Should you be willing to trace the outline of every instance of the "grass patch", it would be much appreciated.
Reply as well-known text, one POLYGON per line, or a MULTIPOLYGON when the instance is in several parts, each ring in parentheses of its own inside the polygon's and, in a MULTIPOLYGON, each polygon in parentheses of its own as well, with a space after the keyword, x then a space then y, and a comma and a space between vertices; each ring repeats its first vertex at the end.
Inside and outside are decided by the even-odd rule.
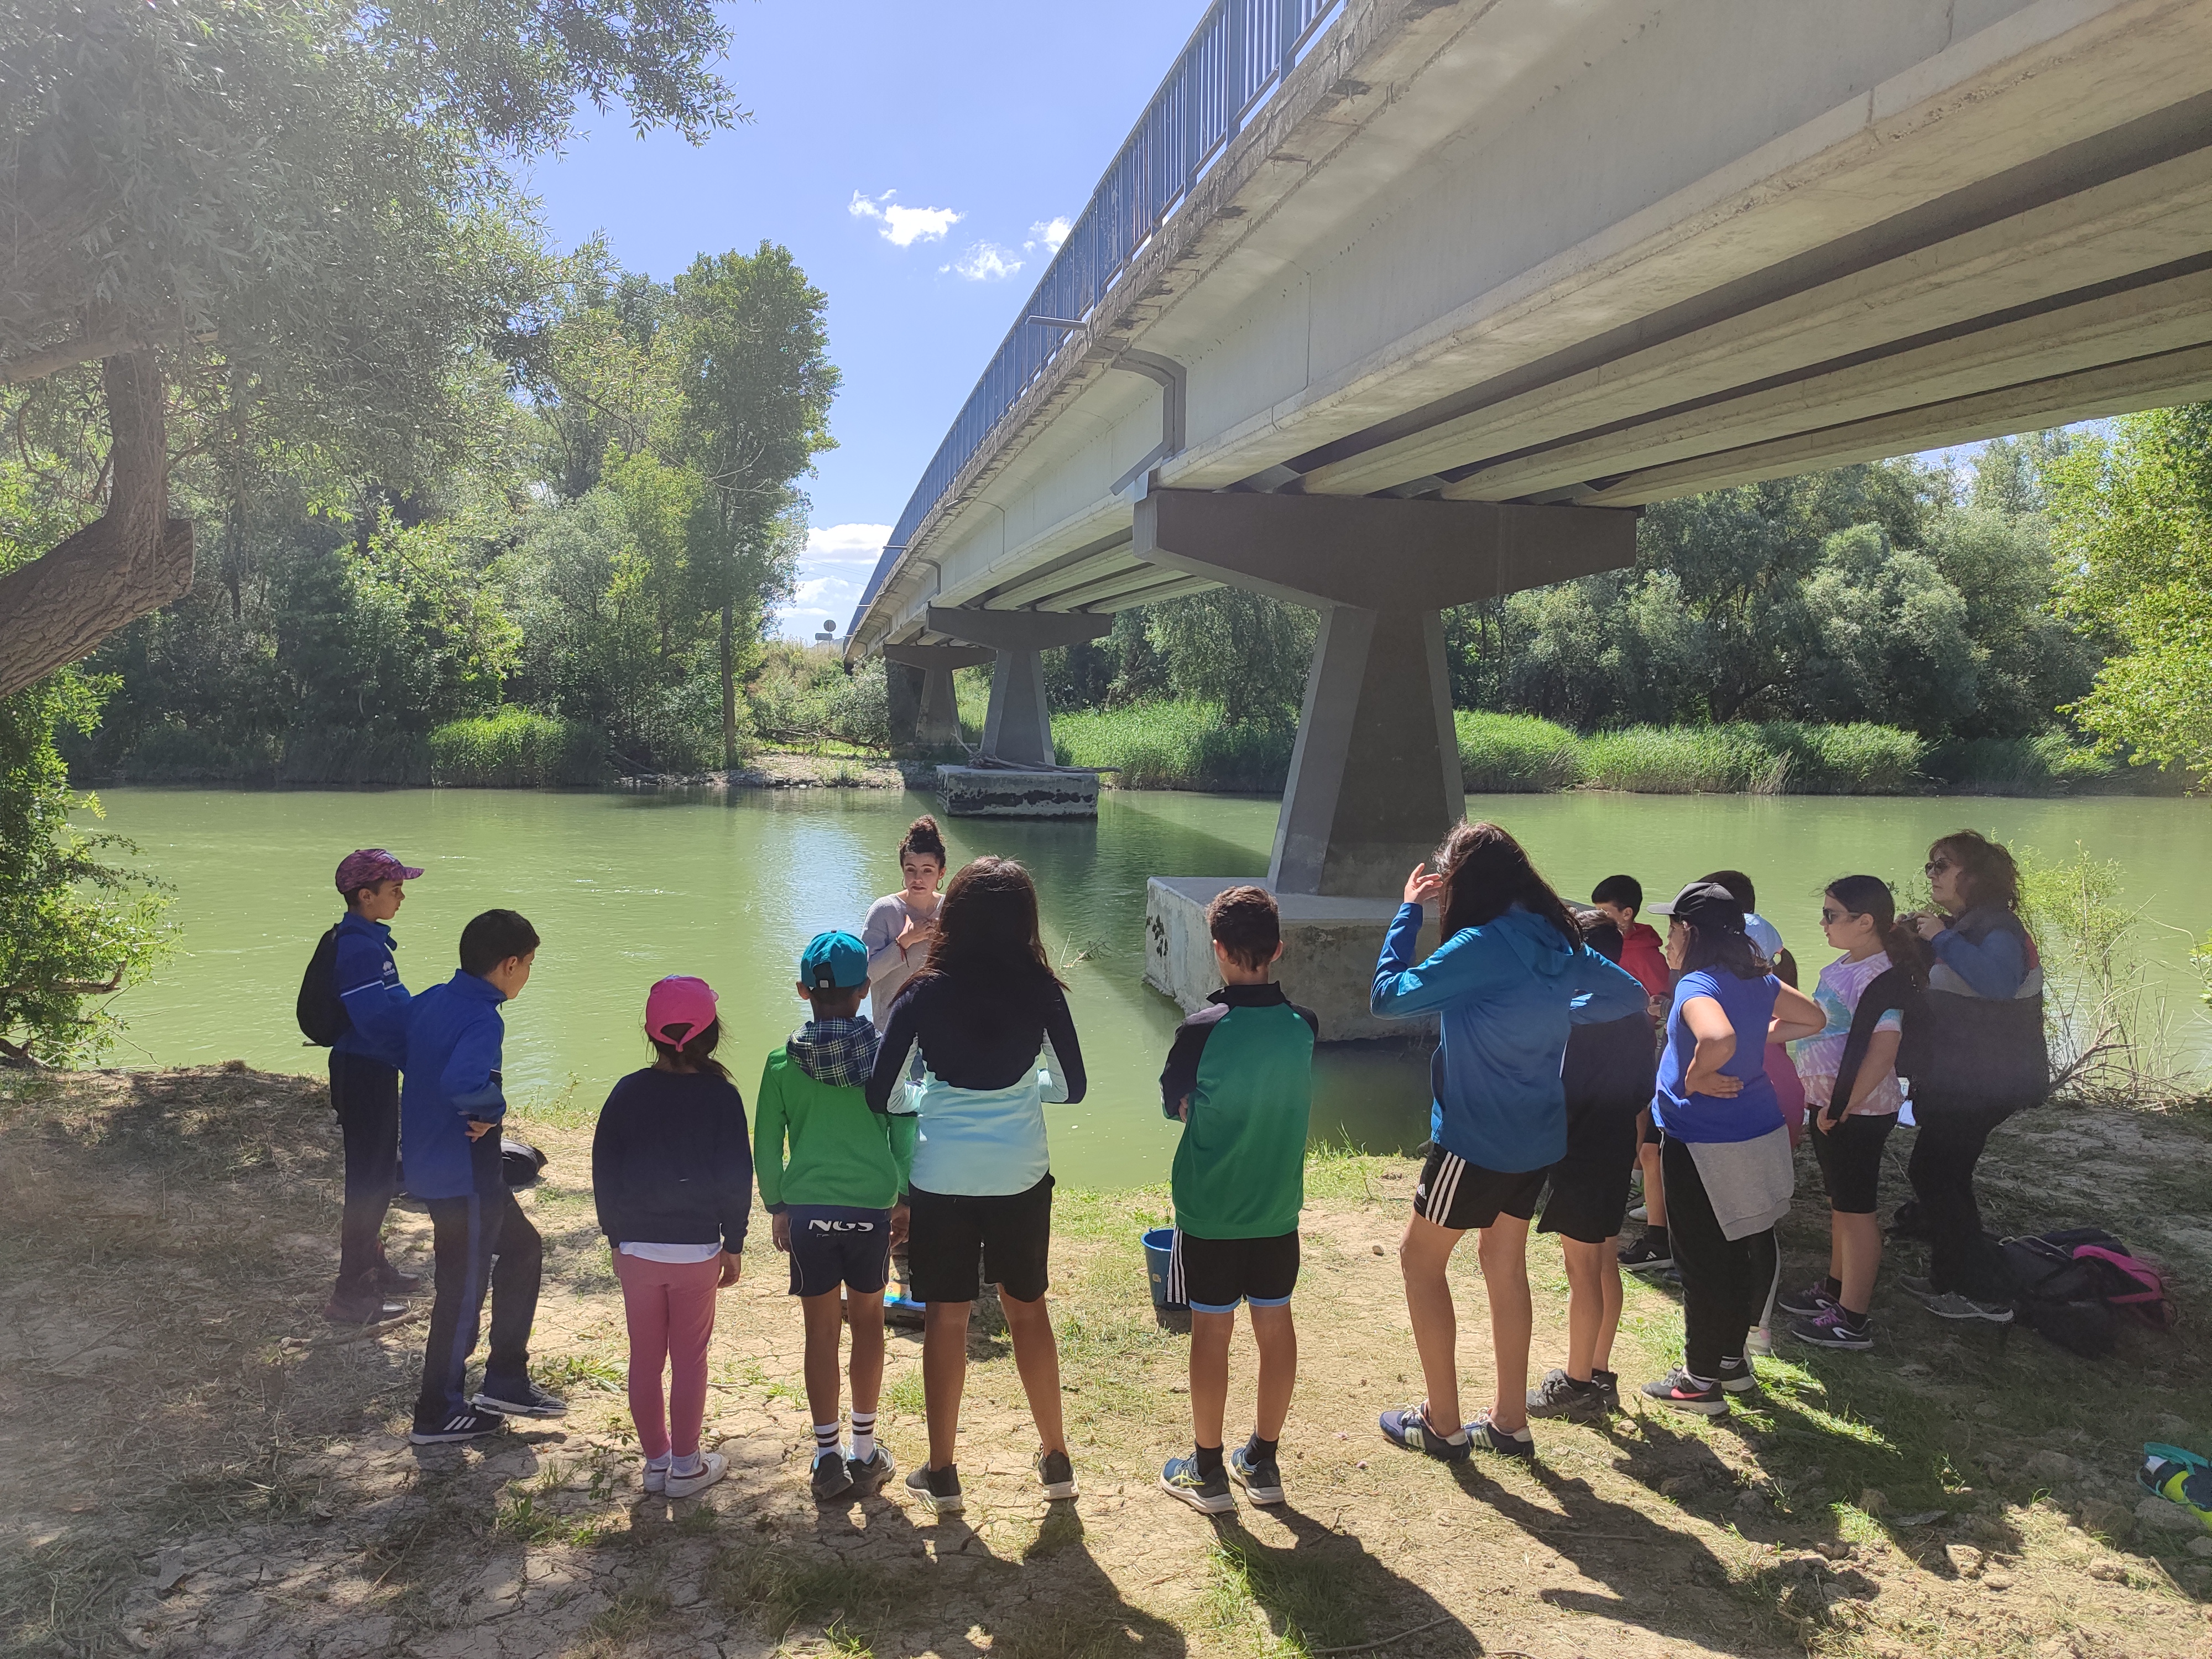
POLYGON ((1294 1550, 1267 1547, 1238 1530, 1223 1528, 1209 1552, 1208 1610, 1212 1621, 1224 1631, 1250 1628, 1261 1618, 1275 1640, 1269 1650, 1276 1654, 1308 1656, 1321 1649, 1358 1644, 1368 1635, 1358 1598, 1349 1593, 1343 1563, 1303 1558, 1294 1550))
POLYGON ((489 715, 451 722, 434 730, 429 738, 431 781, 443 786, 520 787, 594 785, 611 776, 605 733, 586 724, 509 706, 489 715))
POLYGON ((1295 739, 1295 732, 1280 726, 1225 724, 1218 706, 1188 700, 1164 700, 1108 709, 1080 710, 1054 717, 1054 756, 1060 764, 1119 769, 1111 781, 1123 787, 1273 793, 1284 788, 1295 739))
POLYGON ((1547 793, 1571 787, 1583 780, 1583 740, 1569 729, 1538 717, 1458 709, 1454 717, 1465 789, 1470 793, 1547 793))
POLYGON ((2118 761, 2070 739, 2065 732, 2055 730, 2022 738, 1955 740, 1936 746, 1928 758, 1928 770, 1949 789, 1962 793, 2035 796, 2094 792, 2140 781, 2123 775, 2125 769, 2118 761))
POLYGON ((781 1642, 799 1622, 822 1620, 842 1633, 840 1639, 857 1645, 833 1650, 863 1653, 872 1651, 868 1640, 899 1590, 889 1575, 863 1565, 805 1559, 789 1548, 771 1543, 755 1543, 720 1552, 709 1572, 709 1589, 714 1599, 731 1612, 751 1620, 770 1642, 781 1642))
POLYGON ((111 1538, 75 1534, 0 1558, 0 1655, 13 1659, 36 1655, 68 1655, 73 1659, 100 1659, 132 1651, 122 1636, 117 1617, 121 1603, 143 1571, 129 1546, 111 1538))

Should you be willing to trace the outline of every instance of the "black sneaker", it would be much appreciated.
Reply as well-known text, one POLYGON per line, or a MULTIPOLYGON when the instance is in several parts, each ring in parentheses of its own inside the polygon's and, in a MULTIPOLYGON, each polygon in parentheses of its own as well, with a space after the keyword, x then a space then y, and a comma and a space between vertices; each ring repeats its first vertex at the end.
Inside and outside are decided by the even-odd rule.
POLYGON ((410 1297, 423 1291, 425 1281, 422 1276, 404 1272, 384 1258, 380 1260, 373 1278, 374 1288, 387 1297, 410 1297))
POLYGON ((497 1433, 506 1426, 506 1419, 498 1413, 469 1407, 441 1419, 425 1420, 418 1418, 408 1437, 413 1444, 423 1445, 464 1441, 497 1433))
POLYGON ((1747 1359, 1742 1357, 1733 1359, 1723 1359, 1720 1364, 1717 1380, 1720 1387, 1729 1394, 1743 1395, 1754 1391, 1758 1386, 1756 1376, 1747 1359))
POLYGON ((818 1450, 812 1463, 810 1481, 812 1498, 818 1503, 830 1502, 848 1495, 853 1491, 855 1482, 846 1459, 835 1449, 818 1450))
POLYGON ((1673 1267, 1674 1261, 1668 1249, 1655 1243, 1652 1234, 1647 1232, 1634 1243, 1619 1251, 1620 1265, 1624 1268, 1641 1273, 1660 1273, 1673 1267))
POLYGON ((1068 1454, 1064 1450, 1040 1451, 1035 1461, 1035 1468, 1047 1500, 1073 1499, 1079 1494, 1068 1454))
POLYGON ((541 1389, 526 1378, 495 1382, 488 1378, 470 1403, 480 1409, 508 1416, 553 1418, 566 1414, 568 1403, 541 1389))
POLYGON ((1562 1369, 1554 1368, 1547 1372, 1538 1385, 1527 1392, 1527 1411, 1532 1418, 1565 1418, 1576 1420, 1589 1420, 1605 1413, 1604 1394, 1594 1374, 1590 1381, 1577 1382, 1562 1369))
POLYGON ((1226 1462, 1230 1476, 1245 1489, 1248 1498, 1256 1505, 1265 1506, 1282 1503, 1285 1498, 1278 1462, 1273 1457, 1255 1456, 1249 1445, 1232 1449, 1226 1462))
POLYGON ((1641 1391, 1646 1398, 1682 1411, 1709 1416, 1723 1416, 1729 1412, 1728 1394, 1717 1381, 1699 1386, 1679 1368, 1662 1379, 1644 1384, 1641 1391))
POLYGON ((908 1491, 914 1492, 933 1515, 957 1514, 964 1510, 964 1499, 955 1465, 948 1465, 940 1470, 924 1466, 908 1474, 904 1485, 908 1491))
POLYGON ((1838 1298, 1827 1290, 1827 1280, 1824 1278, 1801 1291, 1784 1294, 1777 1299, 1776 1306, 1781 1313, 1799 1319, 1816 1319, 1824 1312, 1838 1304, 1838 1298))
POLYGON ((1870 1317, 1851 1316, 1840 1307, 1830 1307, 1814 1318, 1793 1320, 1788 1328, 1792 1338, 1809 1345, 1854 1351, 1869 1350, 1875 1345, 1870 1317))
POLYGON ((1604 1401, 1605 1410, 1608 1413, 1617 1414, 1622 1412, 1618 1375, 1613 1371, 1593 1369, 1591 1380, 1601 1391, 1604 1401))
POLYGON ((373 1289, 336 1291, 325 1304, 324 1317, 332 1323, 346 1325, 366 1325, 380 1323, 399 1317, 407 1311, 404 1304, 386 1300, 380 1291, 373 1289))
POLYGON ((878 1443, 866 1460, 846 1459, 846 1468, 854 1484, 872 1488, 879 1486, 896 1472, 896 1463, 887 1450, 878 1443))

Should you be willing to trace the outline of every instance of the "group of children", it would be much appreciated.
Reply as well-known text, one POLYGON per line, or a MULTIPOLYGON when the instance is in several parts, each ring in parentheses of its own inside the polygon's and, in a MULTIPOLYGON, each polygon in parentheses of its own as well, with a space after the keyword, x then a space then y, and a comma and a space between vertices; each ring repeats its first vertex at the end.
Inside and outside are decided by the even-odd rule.
MULTIPOLYGON (((1400 1253, 1425 1398, 1381 1417, 1389 1440, 1433 1456, 1534 1455, 1530 1417, 1595 1416, 1620 1405, 1610 1352, 1622 1309, 1620 1267, 1680 1273, 1685 1300, 1685 1362, 1642 1392, 1657 1403, 1714 1414, 1755 1385, 1749 1359, 1778 1304, 1802 1341, 1864 1349, 1881 1236, 1873 1214, 1881 1151, 1901 1105, 1902 1012, 1947 973, 1972 997, 2017 1000, 2040 989, 2008 856, 1971 832, 1939 841, 1927 866, 1938 915, 1899 917, 1885 884, 1855 875, 1827 889, 1820 921, 1836 957, 1809 997, 1741 872, 1716 872, 1660 906, 1666 938, 1644 922, 1641 886, 1625 875, 1599 884, 1587 908, 1564 903, 1508 832, 1463 823, 1410 878, 1377 964, 1371 1006, 1380 1018, 1438 1019, 1430 1142, 1400 1253), (1829 1274, 1782 1298, 1774 1226, 1789 1206, 1806 1109, 1833 1213, 1829 1274), (1477 1232, 1499 1391, 1471 1420, 1461 1414, 1448 1260, 1468 1231, 1477 1232), (1528 1387, 1533 1318, 1524 1250, 1540 1201, 1540 1230, 1560 1235, 1571 1288, 1567 1359, 1528 1387), (1632 1245, 1620 1243, 1639 1164, 1647 1228, 1632 1245), (1415 961, 1425 906, 1441 906, 1440 945, 1415 961)), ((984 856, 952 874, 934 821, 921 817, 899 846, 902 890, 874 905, 860 933, 819 933, 801 956, 796 988, 811 1014, 765 1060, 751 1123, 721 1061, 716 993, 696 977, 663 978, 646 999, 652 1063, 614 1086, 593 1137, 592 1190, 622 1288, 630 1345, 629 1389, 649 1491, 688 1497, 723 1477, 726 1461, 701 1445, 717 1291, 738 1281, 755 1183, 802 1311, 814 1496, 833 1502, 896 1472, 876 1437, 892 1250, 905 1244, 911 1297, 924 1305, 922 1377, 930 1455, 905 1484, 934 1513, 963 1508, 956 1449, 971 1304, 995 1285, 1039 1441, 1034 1468, 1045 1497, 1074 1497, 1048 1292, 1053 1184, 1043 1104, 1084 1097, 1085 1062, 1063 988, 1042 945, 1036 890, 1020 864, 984 856), (850 1327, 848 1444, 839 1360, 850 1327)), ((538 936, 511 910, 473 919, 453 978, 410 1000, 398 977, 387 924, 420 872, 374 848, 343 862, 335 981, 349 1027, 331 1054, 332 1095, 347 1146, 347 1205, 333 1320, 374 1320, 419 1284, 386 1262, 379 1240, 399 1158, 434 1224, 434 1295, 414 1440, 460 1441, 567 1409, 526 1371, 542 1250, 500 1167, 501 1006, 528 982, 538 936), (492 1328, 482 1385, 464 1387, 488 1291, 492 1328)), ((1273 896, 1238 885, 1206 911, 1223 988, 1176 1030, 1161 1079, 1163 1109, 1182 1127, 1173 1166, 1172 1293, 1191 1309, 1192 1451, 1165 1464, 1160 1487, 1204 1512, 1283 1499, 1277 1450, 1296 1377, 1295 1288, 1316 1020, 1273 981, 1283 940, 1273 896), (1251 1435, 1224 1453, 1229 1351, 1237 1305, 1247 1304, 1260 1363, 1251 1435)), ((1911 1288, 1947 1317, 2009 1318, 1976 1279, 1972 1164, 2002 1113, 1984 1100, 1944 1118, 1923 1177, 1925 1117, 1912 1176, 1935 1270, 1911 1288)))

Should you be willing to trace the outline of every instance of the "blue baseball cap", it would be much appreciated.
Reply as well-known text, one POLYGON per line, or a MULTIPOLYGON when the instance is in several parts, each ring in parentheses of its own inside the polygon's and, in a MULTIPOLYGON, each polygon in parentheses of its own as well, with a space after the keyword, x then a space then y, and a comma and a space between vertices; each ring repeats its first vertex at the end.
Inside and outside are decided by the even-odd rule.
POLYGON ((860 940, 848 931, 832 930, 817 934, 810 943, 800 958, 799 976, 803 983, 816 991, 853 988, 867 983, 867 953, 860 940))

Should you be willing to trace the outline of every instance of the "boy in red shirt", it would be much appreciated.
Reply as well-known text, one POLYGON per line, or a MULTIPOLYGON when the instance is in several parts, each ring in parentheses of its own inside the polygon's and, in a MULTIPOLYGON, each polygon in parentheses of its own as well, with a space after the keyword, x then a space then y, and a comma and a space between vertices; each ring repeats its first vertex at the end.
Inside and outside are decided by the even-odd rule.
POLYGON ((1636 919, 1644 900, 1640 883, 1632 876, 1617 873, 1601 881, 1592 891, 1591 905, 1617 926, 1624 940, 1620 965, 1638 979, 1653 1000, 1663 1002, 1670 999, 1671 978, 1665 959, 1662 942, 1656 930, 1636 919))

